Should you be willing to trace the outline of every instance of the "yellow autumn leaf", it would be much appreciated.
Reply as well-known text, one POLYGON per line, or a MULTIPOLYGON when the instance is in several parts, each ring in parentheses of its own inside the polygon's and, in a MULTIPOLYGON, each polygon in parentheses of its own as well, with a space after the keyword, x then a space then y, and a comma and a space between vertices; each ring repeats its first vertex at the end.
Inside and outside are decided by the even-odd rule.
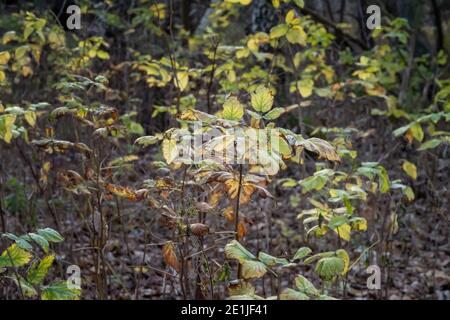
POLYGON ((404 161, 402 167, 406 174, 407 173, 412 179, 416 180, 417 178, 417 170, 416 166, 412 163, 408 161, 404 161))
POLYGON ((2 51, 1 53, 0 51, 0 65, 4 65, 7 64, 10 59, 10 53, 6 51, 2 51))
POLYGON ((414 138, 415 139, 420 142, 422 142, 424 137, 424 133, 422 128, 420 124, 419 123, 415 123, 415 124, 411 126, 409 130, 408 130, 414 138))
POLYGON ((175 139, 164 139, 162 143, 162 151, 164 158, 168 164, 172 163, 178 156, 178 150, 177 146, 176 141, 175 139))
POLYGON ((306 45, 307 35, 303 28, 301 26, 297 25, 289 29, 289 30, 286 34, 286 38, 290 43, 303 45, 304 46, 306 45))
POLYGON ((303 98, 306 98, 312 95, 314 85, 314 81, 311 79, 304 79, 297 82, 297 86, 300 93, 303 98))
POLYGON ((349 224, 345 223, 334 229, 332 230, 336 232, 341 239, 348 241, 350 241, 351 226, 349 224))
POLYGON ((16 32, 14 31, 9 31, 7 32, 3 35, 2 42, 4 45, 8 43, 16 38, 16 32))
POLYGON ((270 39, 276 39, 286 35, 287 32, 289 28, 288 25, 284 24, 281 24, 271 28, 270 33, 270 39))
POLYGON ((286 24, 290 24, 293 20, 295 17, 295 11, 296 10, 292 9, 286 14, 285 20, 286 24))
POLYGON ((253 0, 225 0, 225 2, 231 3, 244 5, 245 6, 249 5, 252 1, 253 0))
POLYGON ((36 123, 36 113, 33 111, 29 110, 24 113, 24 117, 27 122, 30 126, 34 127, 36 123))
POLYGON ((251 279, 260 278, 265 275, 266 271, 267 273, 267 268, 262 262, 258 261, 247 260, 242 263, 241 264, 241 274, 244 279, 251 279))
POLYGON ((233 121, 241 120, 244 114, 244 108, 237 98, 235 97, 231 97, 227 99, 223 105, 223 110, 222 114, 224 119, 229 120, 235 120, 233 121))
POLYGON ((16 119, 16 115, 6 114, 1 116, 0 117, 0 138, 2 138, 6 143, 10 143, 11 140, 13 136, 12 131, 13 126, 16 119))
POLYGON ((336 251, 336 255, 344 261, 344 268, 341 274, 341 275, 345 275, 349 270, 350 263, 350 259, 348 254, 345 250, 341 249, 340 249, 336 251))
POLYGON ((272 94, 271 90, 263 86, 259 86, 256 90, 256 91, 251 94, 251 104, 254 109, 259 112, 263 112, 263 113, 267 112, 272 108, 274 100, 273 94, 272 94))
POLYGON ((22 69, 22 75, 25 77, 27 77, 33 74, 33 73, 32 69, 28 66, 23 66, 22 69))
POLYGON ((177 72, 177 76, 176 79, 174 79, 175 86, 181 90, 179 91, 184 91, 187 87, 189 80, 189 76, 188 72, 187 72, 181 71, 183 72, 177 72))

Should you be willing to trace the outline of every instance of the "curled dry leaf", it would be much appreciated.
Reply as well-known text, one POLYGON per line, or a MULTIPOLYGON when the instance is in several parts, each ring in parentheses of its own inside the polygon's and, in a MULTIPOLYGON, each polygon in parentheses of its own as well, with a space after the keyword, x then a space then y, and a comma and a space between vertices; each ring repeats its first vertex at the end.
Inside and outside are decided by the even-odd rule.
POLYGON ((232 206, 230 206, 226 208, 223 213, 224 217, 230 222, 233 222, 235 218, 234 210, 232 206))
POLYGON ((321 158, 327 159, 327 160, 340 162, 340 158, 335 149, 331 144, 324 140, 317 138, 311 138, 306 140, 296 141, 295 146, 298 147, 302 147, 309 151, 317 154, 321 158))
POLYGON ((166 264, 174 269, 175 271, 180 272, 181 267, 175 252, 175 248, 174 247, 173 242, 169 241, 163 247, 163 257, 166 264))
POLYGON ((196 205, 195 206, 198 211, 202 213, 206 213, 210 212, 213 208, 212 206, 205 202, 198 202, 194 204, 196 205))
POLYGON ((237 232, 238 240, 242 240, 244 238, 247 233, 247 231, 246 226, 244 221, 240 220, 237 227, 237 232))
POLYGON ((44 139, 40 140, 36 140, 32 141, 32 144, 40 148, 44 149, 44 151, 51 154, 55 152, 58 153, 62 153, 70 149, 83 153, 87 155, 93 152, 91 148, 89 148, 86 144, 82 143, 74 143, 67 141, 51 139, 44 139))
POLYGON ((137 192, 129 187, 125 187, 108 183, 105 185, 105 189, 117 196, 122 198, 126 198, 131 201, 138 201, 140 197, 140 199, 142 199, 143 193, 141 189, 139 192, 139 198, 137 192))
POLYGON ((200 223, 195 223, 190 225, 190 229, 192 233, 193 234, 198 237, 202 237, 208 234, 209 232, 209 228, 207 225, 200 223))
POLYGON ((75 171, 71 170, 66 170, 68 171, 60 172, 58 173, 58 177, 59 183, 63 186, 66 191, 72 192, 76 194, 91 194, 87 187, 84 183, 85 182, 83 178, 80 174, 75 171))

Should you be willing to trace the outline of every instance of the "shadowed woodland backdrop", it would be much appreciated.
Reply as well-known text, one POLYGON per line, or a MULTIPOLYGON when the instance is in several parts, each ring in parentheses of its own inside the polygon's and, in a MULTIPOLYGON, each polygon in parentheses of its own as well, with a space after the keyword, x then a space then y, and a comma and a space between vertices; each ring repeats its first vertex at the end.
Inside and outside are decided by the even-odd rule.
POLYGON ((450 41, 450 0, 229 0, 37 1, 0 1, 0 299, 450 299, 449 191, 450 93, 449 63, 450 41), (268 135, 281 148, 260 154, 274 171, 261 164, 248 164, 260 149, 250 136, 253 129, 268 135), (245 164, 224 164, 222 150, 238 148, 237 127, 250 143, 249 151, 238 151, 245 164), (204 132, 219 131, 219 138, 202 141, 200 147, 181 145, 184 136, 201 134, 192 125, 202 120, 204 132), (190 155, 213 149, 217 157, 201 163, 176 157, 181 150, 190 155), (370 4, 381 8, 381 27, 370 31, 366 25, 370 4), (73 4, 80 9, 81 29, 71 29, 67 22, 74 11, 66 11, 73 4))

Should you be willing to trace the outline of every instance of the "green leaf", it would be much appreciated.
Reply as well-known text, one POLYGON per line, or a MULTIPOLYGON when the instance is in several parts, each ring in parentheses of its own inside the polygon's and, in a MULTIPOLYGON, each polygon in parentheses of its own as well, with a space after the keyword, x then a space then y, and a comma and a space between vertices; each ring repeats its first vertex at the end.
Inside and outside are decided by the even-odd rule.
POLYGON ((345 216, 335 216, 331 218, 328 224, 328 227, 331 229, 335 229, 347 223, 348 222, 348 218, 345 216))
POLYGON ((285 109, 283 108, 278 107, 273 109, 266 114, 264 115, 264 119, 269 120, 269 121, 274 120, 280 117, 285 111, 285 109))
POLYGON ((422 128, 420 124, 419 123, 415 123, 410 127, 409 131, 410 130, 413 136, 416 140, 420 142, 422 141, 424 137, 424 133, 422 128))
POLYGON ((266 271, 267 273, 267 268, 265 264, 259 261, 256 261, 246 260, 242 262, 241 263, 241 274, 244 279, 249 279, 260 278, 265 275, 266 271))
POLYGON ((22 45, 24 46, 17 47, 15 51, 15 59, 18 60, 25 55, 25 53, 31 48, 27 45, 22 45))
POLYGON ((307 256, 311 254, 312 250, 308 247, 302 247, 298 249, 293 258, 292 261, 300 260, 307 256))
POLYGON ((270 267, 274 266, 278 264, 282 265, 286 265, 290 262, 287 259, 283 258, 277 258, 263 252, 259 252, 258 257, 258 259, 266 265, 270 267))
POLYGON ((4 45, 17 38, 16 32, 14 31, 9 31, 3 34, 2 42, 4 45))
POLYGON ((350 264, 350 259, 348 254, 344 249, 340 249, 336 251, 336 255, 343 260, 344 264, 344 268, 341 274, 341 275, 345 275, 348 272, 350 264))
POLYGON ((328 177, 320 175, 314 175, 300 181, 299 183, 302 187, 302 193, 306 193, 312 190, 316 190, 318 191, 322 189, 325 185, 328 180, 328 177))
POLYGON ((299 45, 305 46, 306 45, 307 35, 302 27, 298 25, 296 25, 289 29, 289 30, 286 34, 286 38, 290 43, 295 44, 301 44, 299 45))
POLYGON ((20 267, 25 265, 30 261, 32 257, 31 253, 23 249, 22 249, 15 243, 5 250, 0 257, 0 268, 3 267, 20 267))
POLYGON ((406 197, 408 200, 409 201, 413 201, 415 197, 415 196, 414 192, 412 188, 408 186, 408 187, 405 188, 403 192, 406 197))
POLYGON ((272 92, 267 88, 263 86, 259 86, 256 90, 256 91, 251 94, 251 104, 254 110, 264 113, 270 111, 273 105, 274 99, 272 92))
POLYGON ((288 178, 281 180, 280 183, 281 181, 281 186, 284 188, 290 188, 295 187, 299 184, 298 183, 296 180, 288 178))
POLYGON ((281 24, 271 28, 269 37, 271 38, 269 39, 275 39, 279 38, 283 36, 288 32, 289 26, 285 24, 281 24))
POLYGON ((380 191, 383 193, 385 193, 389 191, 390 189, 390 183, 388 174, 385 168, 380 166, 379 169, 379 179, 380 191))
POLYGON ((45 253, 47 253, 49 248, 49 242, 43 236, 33 233, 29 233, 26 235, 22 236, 22 238, 24 238, 27 240, 31 240, 35 242, 43 249, 45 253))
POLYGON ((300 8, 304 8, 304 0, 294 0, 293 2, 300 8))
POLYGON ((4 140, 6 143, 10 143, 11 140, 13 136, 12 130, 16 119, 16 115, 10 114, 6 114, 4 115, 0 115, 0 138, 4 140))
POLYGON ((241 120, 244 114, 244 108, 243 106, 236 97, 231 97, 227 99, 223 105, 223 118, 227 120, 231 120, 236 121, 241 120))
POLYGON ((21 248, 25 250, 32 250, 32 245, 27 241, 26 240, 16 236, 16 235, 9 233, 3 233, 2 236, 14 241, 15 241, 17 245, 21 248))
POLYGON ((38 229, 37 232, 38 234, 47 240, 47 241, 56 243, 61 242, 65 239, 56 231, 50 228, 46 228, 44 229, 38 229))
POLYGON ((337 257, 328 257, 320 259, 316 265, 315 270, 322 279, 326 281, 330 281, 334 280, 336 276, 341 275, 345 268, 345 264, 343 260, 341 258, 337 257))
POLYGON ((284 159, 288 158, 292 156, 292 150, 289 144, 286 139, 282 136, 278 130, 270 130, 269 134, 268 135, 270 136, 271 152, 275 152, 283 156, 284 159))
POLYGON ((53 255, 49 255, 45 257, 38 263, 33 263, 33 264, 30 270, 29 270, 27 278, 30 283, 34 285, 38 285, 42 283, 44 279, 47 275, 49 269, 53 263, 55 256, 53 255))
POLYGON ((23 277, 19 275, 19 277, 14 276, 13 279, 17 286, 20 286, 21 290, 23 293, 25 297, 34 297, 38 294, 36 290, 33 286, 32 284, 27 281, 23 277))
POLYGON ((146 146, 152 145, 158 142, 159 140, 160 139, 154 136, 144 136, 137 139, 136 139, 134 143, 137 144, 141 145, 146 146))
POLYGON ((101 50, 98 50, 96 53, 97 57, 103 60, 106 60, 110 58, 109 53, 105 51, 101 50))
MULTIPOLYGON (((263 117, 258 113, 250 110, 246 110, 247 113, 253 118, 257 120, 259 120, 263 117)), ((267 114, 266 115, 267 117, 267 114)))
POLYGON ((23 37, 24 35, 24 40, 27 40, 31 34, 32 34, 34 30, 32 26, 29 25, 25 27, 23 37))
POLYGON ((337 300, 336 298, 326 295, 321 295, 316 299, 319 300, 337 300))
POLYGON ((42 290, 41 299, 44 300, 78 300, 81 293, 79 289, 68 289, 66 281, 58 281, 46 287, 42 290))
POLYGON ((299 92, 303 98, 306 98, 312 95, 313 90, 314 86, 314 81, 311 79, 304 79, 297 82, 297 85, 299 92))
POLYGON ((433 139, 425 142, 416 150, 420 151, 424 151, 430 149, 436 148, 438 146, 442 143, 442 140, 438 139, 433 139))
POLYGON ((327 257, 331 257, 335 255, 335 252, 333 251, 327 251, 329 252, 324 252, 316 254, 306 259, 305 258, 304 264, 309 264, 321 258, 327 257))
POLYGON ((257 258, 253 254, 241 245, 238 241, 234 240, 233 240, 225 246, 225 254, 228 259, 233 259, 237 260, 242 263, 243 262, 249 260, 254 260, 257 258))
POLYGON ((315 296, 319 295, 319 292, 315 287, 308 279, 301 275, 299 275, 295 278, 295 282, 296 286, 300 291, 309 296, 315 296))
POLYGON ((285 288, 280 294, 280 300, 309 300, 309 297, 305 294, 303 293, 290 288, 285 288))

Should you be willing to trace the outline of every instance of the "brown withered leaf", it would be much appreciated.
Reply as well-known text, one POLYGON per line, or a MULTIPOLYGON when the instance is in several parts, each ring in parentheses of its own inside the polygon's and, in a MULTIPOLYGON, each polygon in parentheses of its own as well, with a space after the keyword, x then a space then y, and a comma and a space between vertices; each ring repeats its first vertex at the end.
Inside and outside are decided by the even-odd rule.
POLYGON ((175 249, 172 241, 168 241, 163 247, 163 256, 165 263, 179 273, 181 268, 176 253, 175 254, 175 249))
POLYGON ((126 198, 131 201, 137 201, 139 200, 135 190, 134 190, 129 187, 125 187, 108 183, 105 184, 105 189, 117 196, 122 198, 126 198))
POLYGON ((209 200, 208 201, 210 206, 213 208, 216 206, 222 197, 223 195, 223 190, 221 187, 217 187, 210 193, 209 198, 209 200))
POLYGON ((85 181, 81 175, 75 171, 71 170, 66 170, 68 171, 60 172, 58 174, 58 180, 62 187, 66 190, 70 192, 72 192, 78 195, 83 194, 87 194, 87 195, 91 194, 86 185, 85 186, 85 181))
POLYGON ((226 221, 233 222, 235 218, 234 210, 232 206, 229 206, 224 210, 223 215, 228 220, 226 221))
MULTIPOLYGON (((240 202, 241 204, 245 204, 249 202, 252 196, 256 189, 255 185, 252 183, 247 183, 243 182, 241 187, 240 202)), ((228 194, 231 199, 235 199, 237 196, 239 192, 239 180, 234 178, 232 179, 226 180, 224 184, 228 192, 228 194)))
POLYGON ((149 190, 147 189, 140 189, 135 191, 136 199, 138 201, 142 200, 146 198, 147 198, 148 194, 149 194, 149 190))
POLYGON ((240 220, 237 227, 237 233, 238 239, 239 241, 243 239, 247 233, 247 231, 246 226, 244 221, 240 220))
POLYGON ((296 141, 295 146, 298 147, 302 147, 311 152, 317 154, 321 158, 327 159, 327 160, 340 162, 340 158, 335 149, 331 144, 324 140, 317 138, 311 138, 306 140, 296 141))
POLYGON ((196 202, 195 204, 195 208, 201 213, 207 213, 209 212, 214 208, 206 202, 196 202))
POLYGON ((209 233, 209 228, 207 225, 200 223, 195 223, 190 225, 190 229, 191 231, 195 236, 202 237, 209 233))
POLYGON ((99 211, 95 211, 91 219, 92 219, 92 224, 94 231, 98 236, 99 240, 102 240, 102 244, 103 246, 106 242, 108 238, 109 234, 109 230, 107 222, 105 217, 102 217, 99 211))
POLYGON ((233 281, 228 282, 228 289, 229 293, 231 296, 240 295, 251 295, 255 294, 256 290, 251 283, 244 280, 237 280, 233 281))
POLYGON ((75 143, 67 141, 62 140, 48 139, 43 139, 39 140, 32 140, 32 144, 40 148, 44 149, 44 151, 51 154, 55 152, 58 153, 63 153, 70 149, 78 151, 87 155, 93 152, 86 144, 82 143, 75 143))

